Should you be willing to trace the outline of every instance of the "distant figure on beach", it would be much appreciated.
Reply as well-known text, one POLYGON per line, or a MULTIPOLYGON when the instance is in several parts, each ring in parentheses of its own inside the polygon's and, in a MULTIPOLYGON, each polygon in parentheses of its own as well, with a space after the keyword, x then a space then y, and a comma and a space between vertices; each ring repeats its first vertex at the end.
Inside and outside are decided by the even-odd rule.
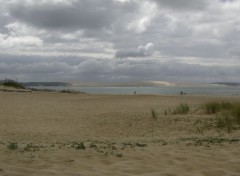
POLYGON ((134 91, 134 96, 136 93, 136 91, 134 91))
POLYGON ((186 95, 186 93, 182 91, 181 90, 180 95, 186 95))

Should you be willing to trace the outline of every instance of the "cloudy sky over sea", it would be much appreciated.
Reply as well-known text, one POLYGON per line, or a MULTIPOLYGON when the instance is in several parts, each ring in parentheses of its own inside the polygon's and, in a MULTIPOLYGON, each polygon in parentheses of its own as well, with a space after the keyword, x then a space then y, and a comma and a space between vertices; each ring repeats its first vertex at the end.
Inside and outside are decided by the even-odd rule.
POLYGON ((230 82, 240 82, 240 0, 6 0, 0 0, 0 79, 8 78, 23 81, 72 81, 95 82, 122 82, 154 80, 176 82, 199 82, 204 83, 221 81, 230 82))

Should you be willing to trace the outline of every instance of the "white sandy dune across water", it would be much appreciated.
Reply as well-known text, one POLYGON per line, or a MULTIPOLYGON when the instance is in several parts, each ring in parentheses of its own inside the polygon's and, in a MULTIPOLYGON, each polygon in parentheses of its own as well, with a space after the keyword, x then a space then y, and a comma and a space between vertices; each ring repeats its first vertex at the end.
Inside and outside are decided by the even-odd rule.
POLYGON ((226 175, 235 176, 240 175, 240 130, 237 129, 230 133, 223 129, 218 129, 214 127, 204 128, 209 119, 214 119, 216 115, 207 115, 199 109, 202 104, 209 101, 224 101, 239 102, 239 97, 176 96, 126 95, 98 95, 37 92, 0 92, 0 175, 6 176, 47 175, 69 175, 73 176, 88 175, 124 175, 128 176, 137 175, 152 176, 156 175, 173 176, 187 175, 204 176, 221 176, 226 175), (165 114, 165 110, 173 109, 181 103, 188 103, 191 109, 187 115, 165 114), (152 108, 157 112, 157 119, 153 119, 151 115, 152 108))

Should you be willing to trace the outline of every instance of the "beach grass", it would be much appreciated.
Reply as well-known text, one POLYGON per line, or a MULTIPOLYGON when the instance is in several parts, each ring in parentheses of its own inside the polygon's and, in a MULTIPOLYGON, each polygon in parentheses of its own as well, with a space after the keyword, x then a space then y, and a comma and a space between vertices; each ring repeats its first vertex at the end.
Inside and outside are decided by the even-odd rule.
POLYGON ((190 108, 188 104, 182 104, 178 105, 173 111, 173 114, 187 114, 190 110, 190 108))

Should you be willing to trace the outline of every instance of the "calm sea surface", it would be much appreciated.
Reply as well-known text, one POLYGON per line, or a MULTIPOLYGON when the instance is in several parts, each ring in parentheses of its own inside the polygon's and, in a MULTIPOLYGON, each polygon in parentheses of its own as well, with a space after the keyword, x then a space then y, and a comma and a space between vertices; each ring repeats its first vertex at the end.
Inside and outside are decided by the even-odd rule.
POLYGON ((164 95, 171 94, 173 95, 180 94, 180 92, 185 92, 186 94, 201 95, 240 95, 240 87, 238 86, 234 87, 230 86, 214 86, 194 87, 177 87, 179 86, 169 87, 162 86, 156 87, 87 87, 67 86, 38 86, 34 87, 30 87, 33 88, 42 89, 63 90, 74 90, 92 94, 134 94, 135 91, 138 94, 166 94, 164 95))

